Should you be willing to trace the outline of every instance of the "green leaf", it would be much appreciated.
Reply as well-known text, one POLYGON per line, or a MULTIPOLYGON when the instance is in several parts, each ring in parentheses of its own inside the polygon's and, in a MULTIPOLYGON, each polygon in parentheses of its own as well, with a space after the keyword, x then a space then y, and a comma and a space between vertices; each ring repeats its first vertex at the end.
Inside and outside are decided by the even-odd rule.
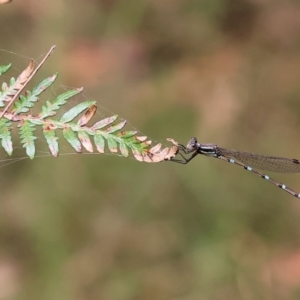
POLYGON ((11 77, 10 82, 8 86, 7 83, 3 82, 2 85, 2 92, 0 92, 0 107, 4 107, 6 105, 3 103, 9 101, 11 96, 15 95, 17 91, 16 82, 16 81, 13 77, 12 79, 11 77))
POLYGON ((12 64, 9 64, 5 66, 0 66, 0 75, 4 74, 6 72, 10 69, 11 65, 12 64))
POLYGON ((118 151, 118 147, 117 143, 115 139, 109 136, 107 138, 108 146, 109 150, 113 153, 116 153, 118 151))
POLYGON ((8 120, 4 118, 0 120, 0 135, 1 143, 6 152, 10 155, 12 154, 13 150, 11 136, 11 131, 10 133, 11 127, 11 122, 8 120))
POLYGON ((118 136, 123 139, 127 139, 132 137, 136 135, 137 133, 137 131, 123 131, 119 133, 118 132, 118 136))
POLYGON ((33 133, 35 130, 35 125, 26 120, 21 125, 19 130, 20 134, 21 139, 22 137, 21 143, 22 143, 24 148, 26 148, 26 152, 28 156, 32 159, 34 158, 35 152, 35 148, 34 141, 36 138, 33 134, 33 133))
POLYGON ((55 100, 51 101, 53 102, 47 101, 45 106, 42 106, 42 111, 39 115, 39 118, 43 119, 50 116, 54 116, 55 115, 57 110, 62 106, 67 103, 67 100, 76 95, 80 93, 83 89, 84 88, 78 88, 80 89, 75 89, 67 91, 62 94, 60 94, 55 100))
POLYGON ((63 135, 64 137, 75 150, 77 152, 81 152, 81 145, 80 141, 76 135, 72 130, 71 128, 67 128, 63 129, 63 135))
POLYGON ((3 82, 1 88, 3 92, 8 91, 6 90, 10 87, 6 84, 8 83, 3 82))
POLYGON ((110 127, 105 130, 106 133, 110 133, 110 134, 115 132, 121 129, 126 125, 127 121, 126 120, 122 121, 123 122, 117 124, 110 127))
POLYGON ((140 141, 139 139, 140 137, 133 136, 133 137, 127 140, 127 146, 131 148, 133 153, 144 153, 145 151, 145 150, 149 149, 150 143, 149 145, 149 141, 144 141, 144 139, 146 137, 142 137, 140 141), (143 141, 141 141, 142 139, 143 141))
POLYGON ((93 130, 97 130, 102 128, 114 122, 118 117, 118 115, 114 115, 114 116, 109 117, 99 121, 94 124, 91 128, 93 130))
POLYGON ((67 123, 71 121, 75 118, 82 112, 86 109, 90 107, 92 105, 96 104, 96 101, 87 101, 80 103, 68 111, 61 117, 60 122, 65 123, 67 123))
POLYGON ((129 155, 128 149, 125 143, 121 140, 120 142, 119 140, 119 146, 121 153, 124 157, 128 157, 129 155))
POLYGON ((16 114, 25 113, 29 111, 29 107, 30 109, 34 104, 32 103, 38 100, 38 98, 36 97, 31 97, 31 94, 29 93, 28 92, 27 96, 21 95, 19 97, 19 101, 18 101, 14 103, 14 107, 12 111, 12 112, 16 114))
POLYGON ((32 94, 37 95, 39 95, 44 91, 50 86, 51 86, 56 79, 58 75, 56 72, 54 75, 50 76, 41 82, 35 87, 32 90, 32 94))
POLYGON ((20 95, 19 99, 20 100, 14 103, 14 107, 12 110, 13 113, 17 115, 21 113, 25 113, 29 111, 30 108, 34 106, 35 105, 33 104, 39 100, 38 96, 44 91, 51 85, 52 85, 55 80, 58 74, 54 74, 44 80, 35 87, 33 88, 31 92, 27 90, 26 96, 22 95, 20 95))
POLYGON ((86 150, 90 152, 93 152, 93 146, 88 135, 85 131, 81 130, 78 133, 78 137, 81 143, 86 150))
POLYGON ((27 120, 33 124, 38 125, 42 125, 46 123, 43 121, 43 120, 31 118, 32 119, 29 119, 27 120))
POLYGON ((98 152, 100 153, 104 153, 105 142, 103 136, 99 134, 95 134, 94 137, 94 142, 96 146, 98 152))
POLYGON ((44 126, 43 129, 43 133, 47 142, 48 146, 52 156, 57 157, 59 152, 59 148, 57 140, 58 140, 58 137, 56 135, 55 130, 51 129, 47 126, 44 126))

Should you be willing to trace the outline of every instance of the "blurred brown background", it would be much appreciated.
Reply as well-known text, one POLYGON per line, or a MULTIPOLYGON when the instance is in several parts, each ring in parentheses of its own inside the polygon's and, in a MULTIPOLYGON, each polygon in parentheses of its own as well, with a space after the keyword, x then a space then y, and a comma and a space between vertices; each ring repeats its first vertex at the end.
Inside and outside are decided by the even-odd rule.
MULTIPOLYGON (((154 300, 176 299, 180 300, 253 299, 300 299, 300 201, 254 175, 224 162, 198 156, 191 164, 184 166, 166 162, 152 165, 110 155, 67 155, 67 156, 28 159, 0 168, 0 299, 77 300, 154 300)), ((300 6, 298 1, 240 0, 32 0, 15 1, 0 7, 0 48, 17 54, 0 51, 0 64, 13 62, 13 69, 4 79, 17 75, 28 63, 31 56, 39 62, 52 45, 57 44, 56 50, 35 78, 35 83, 57 71, 62 88, 85 86, 85 92, 77 100, 96 99, 99 104, 98 119, 109 114, 102 106, 126 119, 139 130, 159 142, 171 137, 184 144, 194 135, 202 142, 215 143, 223 147, 273 155, 300 158, 300 6)), ((300 191, 300 176, 269 174, 300 191)), ((54 87, 41 101, 51 100, 56 91, 54 87)))

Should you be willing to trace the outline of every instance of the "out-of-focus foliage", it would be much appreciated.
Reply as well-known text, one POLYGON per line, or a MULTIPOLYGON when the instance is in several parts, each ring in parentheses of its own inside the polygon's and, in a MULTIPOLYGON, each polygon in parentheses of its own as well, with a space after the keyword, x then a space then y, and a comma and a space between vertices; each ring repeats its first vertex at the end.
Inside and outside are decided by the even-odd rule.
MULTIPOLYGON (((184 166, 167 162, 151 165, 109 155, 66 155, 57 159, 44 157, 33 161, 25 160, 0 168, 1 189, 0 210, 0 299, 109 299, 159 299, 300 299, 300 239, 299 228, 300 202, 252 174, 230 165, 203 157, 196 158, 191 164, 184 166)), ((97 99, 99 105, 130 121, 131 125, 158 142, 170 136, 184 144, 194 135, 201 142, 216 143, 223 147, 273 155, 300 158, 300 20, 300 7, 298 1, 176 0, 23 0, 0 6, 1 49, 15 53, 0 51, 0 64, 13 63, 17 75, 32 57, 39 62, 51 45, 56 44, 58 49, 38 75, 42 78, 55 71, 59 72, 61 85, 49 92, 49 99, 64 89, 85 86, 85 95, 76 100, 97 99)), ((300 176, 275 176, 296 190, 300 190, 300 176)), ((3 152, 1 165, 8 163, 3 152)), ((99 113, 108 117, 109 113, 98 109, 99 113)))

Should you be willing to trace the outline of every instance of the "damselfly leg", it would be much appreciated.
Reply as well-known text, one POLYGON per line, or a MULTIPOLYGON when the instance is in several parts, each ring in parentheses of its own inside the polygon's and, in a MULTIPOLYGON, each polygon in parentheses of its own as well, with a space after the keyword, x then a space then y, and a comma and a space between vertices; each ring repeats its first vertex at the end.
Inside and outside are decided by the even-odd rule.
POLYGON ((177 159, 173 158, 170 160, 176 163, 185 164, 186 164, 192 160, 193 158, 199 154, 196 149, 191 150, 186 148, 184 145, 180 144, 178 146, 179 153, 177 154, 181 156, 181 159, 177 159), (193 154, 189 157, 186 157, 179 151, 181 151, 185 154, 193 154))

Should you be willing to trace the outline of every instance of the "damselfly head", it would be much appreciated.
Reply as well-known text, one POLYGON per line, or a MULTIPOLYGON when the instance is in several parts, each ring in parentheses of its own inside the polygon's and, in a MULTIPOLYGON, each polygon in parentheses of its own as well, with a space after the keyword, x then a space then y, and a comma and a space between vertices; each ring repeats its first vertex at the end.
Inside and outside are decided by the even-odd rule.
POLYGON ((197 140, 194 136, 193 138, 191 138, 186 147, 187 150, 192 151, 196 150, 197 148, 197 140))

